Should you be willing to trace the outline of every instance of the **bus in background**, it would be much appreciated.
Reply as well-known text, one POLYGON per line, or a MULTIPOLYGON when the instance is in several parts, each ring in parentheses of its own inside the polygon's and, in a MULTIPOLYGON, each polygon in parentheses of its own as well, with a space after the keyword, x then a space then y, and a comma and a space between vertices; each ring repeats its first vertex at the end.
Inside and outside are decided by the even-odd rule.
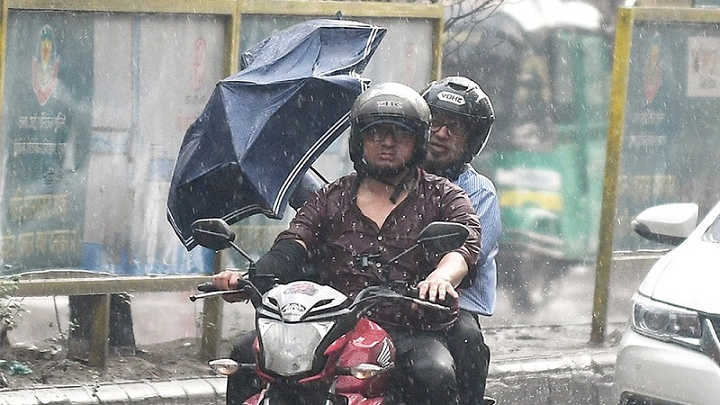
POLYGON ((593 6, 578 1, 542 0, 526 0, 521 2, 505 1, 499 5, 471 14, 461 7, 449 7, 443 58, 443 75, 464 75, 478 82, 492 100, 496 116, 496 122, 488 145, 473 163, 478 170, 491 178, 497 187, 504 227, 498 258, 499 286, 507 291, 516 304, 526 309, 534 308, 548 298, 554 280, 566 273, 571 266, 594 262, 597 250, 600 213, 601 209, 611 62, 611 34, 604 29, 600 12, 593 6))

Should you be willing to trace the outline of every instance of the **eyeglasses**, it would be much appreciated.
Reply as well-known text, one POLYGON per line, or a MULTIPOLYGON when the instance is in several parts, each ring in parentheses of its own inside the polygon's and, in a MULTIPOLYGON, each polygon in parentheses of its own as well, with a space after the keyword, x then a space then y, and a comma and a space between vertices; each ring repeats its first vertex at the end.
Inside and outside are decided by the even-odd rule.
POLYGON ((389 136, 395 143, 407 143, 414 139, 414 134, 411 132, 400 126, 391 124, 378 124, 366 129, 362 134, 365 139, 380 143, 385 141, 389 136))
POLYGON ((461 138, 467 134, 467 127, 462 121, 454 119, 432 118, 430 125, 430 131, 433 133, 437 133, 442 127, 446 127, 449 136, 456 138, 461 138))

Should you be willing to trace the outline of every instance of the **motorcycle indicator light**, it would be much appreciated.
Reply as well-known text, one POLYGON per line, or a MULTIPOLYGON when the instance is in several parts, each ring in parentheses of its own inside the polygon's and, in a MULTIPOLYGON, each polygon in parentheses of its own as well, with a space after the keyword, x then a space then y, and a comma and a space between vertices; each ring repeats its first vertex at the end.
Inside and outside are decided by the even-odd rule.
POLYGON ((217 373, 219 374, 228 376, 234 374, 240 367, 238 363, 231 359, 217 359, 209 362, 210 367, 217 373))

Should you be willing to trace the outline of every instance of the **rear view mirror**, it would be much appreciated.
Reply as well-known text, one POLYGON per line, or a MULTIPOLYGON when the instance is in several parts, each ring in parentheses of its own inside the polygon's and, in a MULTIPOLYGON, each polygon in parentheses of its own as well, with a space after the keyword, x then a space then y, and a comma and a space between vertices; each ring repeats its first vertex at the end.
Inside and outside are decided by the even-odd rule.
POLYGON ((411 247, 388 261, 391 263, 420 246, 424 249, 425 253, 429 256, 445 253, 456 249, 463 245, 469 234, 469 229, 465 226, 459 223, 451 222, 436 221, 430 223, 420 232, 417 242, 411 247))
POLYGON ((673 204, 665 204, 651 207, 643 211, 633 220, 631 224, 635 232, 646 239, 657 242, 673 246, 679 245, 694 230, 697 225, 698 215, 698 205, 693 203, 677 203, 673 204))
POLYGON ((200 219, 193 222, 191 226, 194 238, 197 243, 202 246, 215 251, 222 250, 232 246, 235 236, 229 226, 224 220, 217 218, 210 218, 206 219, 200 219))
POLYGON ((439 221, 431 223, 424 228, 419 235, 418 242, 423 248, 428 255, 433 255, 451 251, 461 247, 465 242, 469 235, 469 229, 465 226, 461 224, 453 222, 442 222, 439 221))

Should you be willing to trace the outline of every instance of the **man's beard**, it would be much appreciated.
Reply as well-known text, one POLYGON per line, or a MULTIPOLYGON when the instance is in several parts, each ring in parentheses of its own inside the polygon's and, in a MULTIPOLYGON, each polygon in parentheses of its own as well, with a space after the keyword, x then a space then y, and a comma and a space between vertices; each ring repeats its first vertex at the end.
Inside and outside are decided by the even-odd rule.
POLYGON ((457 180, 461 172, 464 170, 465 164, 463 161, 459 160, 448 164, 437 162, 431 162, 430 160, 426 159, 422 167, 426 172, 440 176, 445 177, 453 181, 457 180))
POLYGON ((423 165, 423 169, 428 172, 432 174, 441 175, 448 168, 447 165, 440 164, 426 159, 423 165))
POLYGON ((367 166, 367 175, 376 179, 384 183, 391 183, 400 174, 406 171, 408 167, 404 165, 403 166, 388 168, 379 167, 369 164, 367 166))

